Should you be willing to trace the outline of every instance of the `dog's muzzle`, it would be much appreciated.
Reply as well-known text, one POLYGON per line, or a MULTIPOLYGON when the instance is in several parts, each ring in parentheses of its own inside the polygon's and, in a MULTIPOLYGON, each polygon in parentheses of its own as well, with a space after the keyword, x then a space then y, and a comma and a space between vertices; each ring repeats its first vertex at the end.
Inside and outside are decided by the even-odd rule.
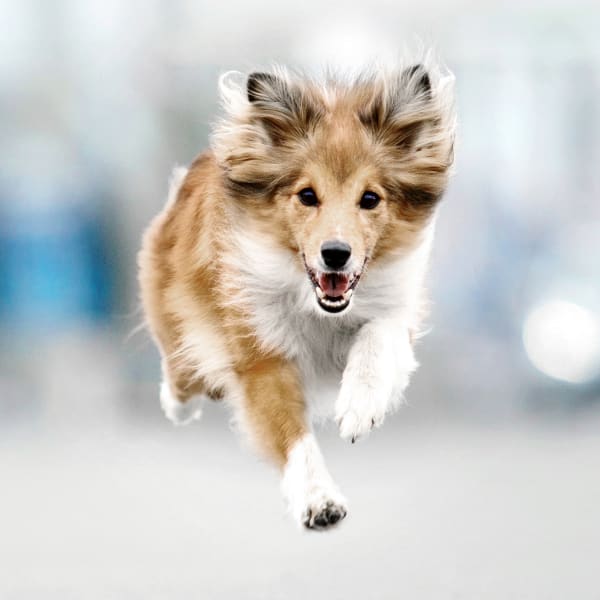
POLYGON ((345 310, 349 305, 356 286, 362 273, 352 273, 332 271, 317 271, 308 267, 305 262, 305 267, 308 275, 313 285, 317 301, 320 307, 325 311, 331 313, 339 313, 345 310))

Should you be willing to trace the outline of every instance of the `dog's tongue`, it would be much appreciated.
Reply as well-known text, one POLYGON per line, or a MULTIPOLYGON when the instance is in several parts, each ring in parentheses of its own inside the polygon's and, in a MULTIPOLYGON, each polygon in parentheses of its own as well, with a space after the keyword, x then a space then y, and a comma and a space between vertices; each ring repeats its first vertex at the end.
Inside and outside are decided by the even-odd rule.
POLYGON ((330 273, 324 273, 319 276, 319 285, 325 294, 330 297, 339 297, 343 295, 343 293, 347 291, 349 284, 349 278, 346 274, 330 273))

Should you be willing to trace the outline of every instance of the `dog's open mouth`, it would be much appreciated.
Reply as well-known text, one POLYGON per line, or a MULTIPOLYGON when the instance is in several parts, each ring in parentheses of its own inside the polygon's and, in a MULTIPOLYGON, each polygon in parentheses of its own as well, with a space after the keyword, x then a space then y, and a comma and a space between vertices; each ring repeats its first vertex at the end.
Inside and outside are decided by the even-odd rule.
POLYGON ((318 272, 313 270, 306 266, 306 270, 313 285, 319 306, 324 310, 331 313, 339 313, 346 309, 350 303, 355 288, 360 278, 361 273, 325 272, 318 272))

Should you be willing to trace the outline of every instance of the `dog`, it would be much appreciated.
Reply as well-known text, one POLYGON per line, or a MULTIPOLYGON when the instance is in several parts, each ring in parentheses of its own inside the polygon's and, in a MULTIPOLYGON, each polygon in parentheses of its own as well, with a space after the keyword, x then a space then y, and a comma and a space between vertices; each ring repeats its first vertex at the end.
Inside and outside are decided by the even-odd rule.
POLYGON ((323 530, 338 525, 347 513, 347 502, 327 470, 311 425, 319 418, 333 416, 343 439, 353 442, 368 435, 400 404, 412 373, 418 365, 412 348, 420 332, 426 301, 424 286, 439 201, 445 191, 452 166, 455 131, 453 76, 430 60, 389 69, 372 69, 349 77, 328 73, 320 80, 278 69, 250 73, 241 83, 228 73, 219 80, 225 114, 212 131, 210 148, 189 166, 173 172, 166 206, 145 232, 139 256, 139 282, 146 321, 162 356, 161 406, 169 419, 181 425, 200 417, 205 399, 223 400, 233 407, 234 421, 258 450, 280 469, 282 492, 295 522, 310 529, 323 530))

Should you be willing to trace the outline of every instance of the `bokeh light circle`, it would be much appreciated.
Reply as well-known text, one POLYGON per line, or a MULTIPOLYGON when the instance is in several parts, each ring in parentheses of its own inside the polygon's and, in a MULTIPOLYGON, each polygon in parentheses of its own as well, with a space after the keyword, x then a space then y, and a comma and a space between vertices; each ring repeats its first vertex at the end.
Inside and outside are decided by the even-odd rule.
POLYGON ((572 383, 587 383, 600 375, 600 318, 591 311, 574 303, 561 300, 549 300, 535 307, 526 317, 523 328, 523 340, 526 352, 534 366, 547 375, 556 379, 572 383))

